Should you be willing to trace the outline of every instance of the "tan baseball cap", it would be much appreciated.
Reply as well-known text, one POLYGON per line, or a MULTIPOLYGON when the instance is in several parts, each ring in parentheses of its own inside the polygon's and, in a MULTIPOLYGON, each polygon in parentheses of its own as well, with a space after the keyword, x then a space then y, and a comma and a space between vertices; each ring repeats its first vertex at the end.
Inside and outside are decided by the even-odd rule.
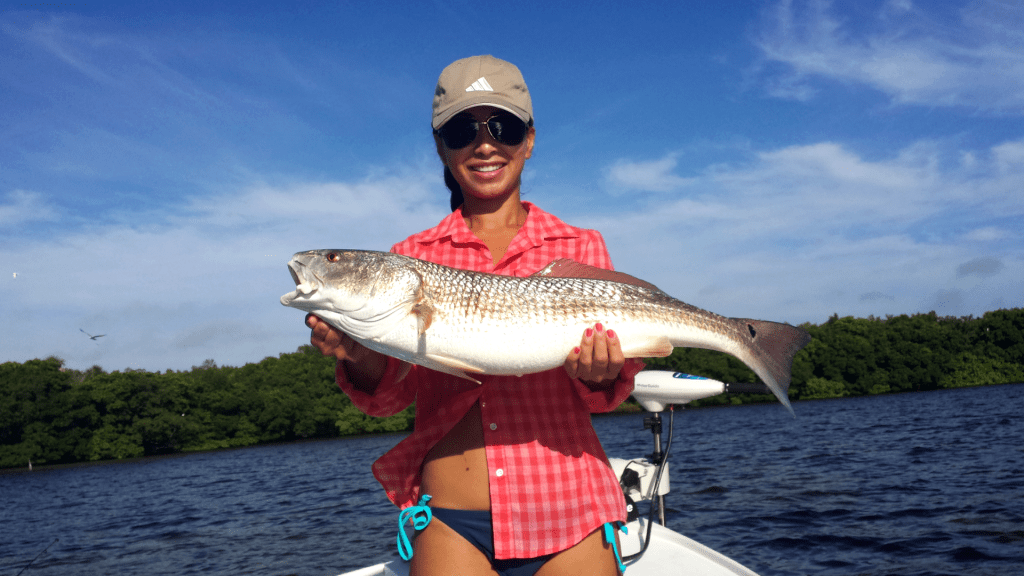
POLYGON ((481 55, 458 60, 447 66, 442 72, 438 80, 433 101, 432 128, 437 129, 455 115, 467 109, 478 106, 491 106, 509 111, 529 124, 533 117, 531 98, 524 79, 517 66, 489 55, 481 55))

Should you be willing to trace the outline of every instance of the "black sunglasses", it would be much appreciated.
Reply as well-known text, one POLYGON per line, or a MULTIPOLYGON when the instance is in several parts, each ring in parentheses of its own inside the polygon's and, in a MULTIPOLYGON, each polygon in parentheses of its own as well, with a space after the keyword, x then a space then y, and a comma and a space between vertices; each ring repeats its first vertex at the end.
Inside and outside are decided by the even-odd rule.
MULTIPOLYGON (((481 123, 468 114, 461 114, 455 116, 438 129, 434 130, 435 134, 439 135, 446 147, 452 150, 464 148, 476 140, 481 123)), ((509 146, 519 145, 524 139, 528 129, 528 125, 512 113, 506 112, 499 112, 486 120, 487 129, 492 138, 498 143, 509 146)))

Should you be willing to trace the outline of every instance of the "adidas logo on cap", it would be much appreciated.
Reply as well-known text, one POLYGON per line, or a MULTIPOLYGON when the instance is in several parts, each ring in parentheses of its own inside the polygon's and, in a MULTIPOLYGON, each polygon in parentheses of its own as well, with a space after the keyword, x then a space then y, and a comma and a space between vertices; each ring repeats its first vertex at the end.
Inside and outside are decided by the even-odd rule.
POLYGON ((481 77, 474 82, 468 87, 466 88, 465 92, 480 91, 495 91, 492 87, 488 82, 485 77, 481 77))

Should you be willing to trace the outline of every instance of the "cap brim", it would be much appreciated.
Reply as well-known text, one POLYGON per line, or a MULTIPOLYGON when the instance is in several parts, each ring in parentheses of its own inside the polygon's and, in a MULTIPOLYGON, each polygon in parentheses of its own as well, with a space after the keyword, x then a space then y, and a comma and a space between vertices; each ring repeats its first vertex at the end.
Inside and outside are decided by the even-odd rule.
POLYGON ((531 119, 531 115, 526 111, 519 107, 512 104, 505 99, 498 97, 492 93, 485 92, 476 97, 472 97, 460 101, 458 105, 442 111, 432 118, 432 128, 436 130, 453 117, 459 113, 472 108, 483 106, 489 106, 501 109, 509 112, 517 116, 525 123, 529 123, 531 119))

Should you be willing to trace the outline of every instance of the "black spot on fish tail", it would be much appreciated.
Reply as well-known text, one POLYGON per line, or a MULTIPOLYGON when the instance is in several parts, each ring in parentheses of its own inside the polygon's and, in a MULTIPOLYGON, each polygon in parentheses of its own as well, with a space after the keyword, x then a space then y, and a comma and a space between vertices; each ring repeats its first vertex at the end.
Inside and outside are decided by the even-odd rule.
POLYGON ((768 385, 783 404, 789 407, 787 396, 790 383, 793 359, 796 353, 811 341, 811 336, 807 331, 791 325, 773 322, 747 319, 735 319, 742 322, 750 336, 749 345, 755 358, 767 373, 758 375, 768 385))

